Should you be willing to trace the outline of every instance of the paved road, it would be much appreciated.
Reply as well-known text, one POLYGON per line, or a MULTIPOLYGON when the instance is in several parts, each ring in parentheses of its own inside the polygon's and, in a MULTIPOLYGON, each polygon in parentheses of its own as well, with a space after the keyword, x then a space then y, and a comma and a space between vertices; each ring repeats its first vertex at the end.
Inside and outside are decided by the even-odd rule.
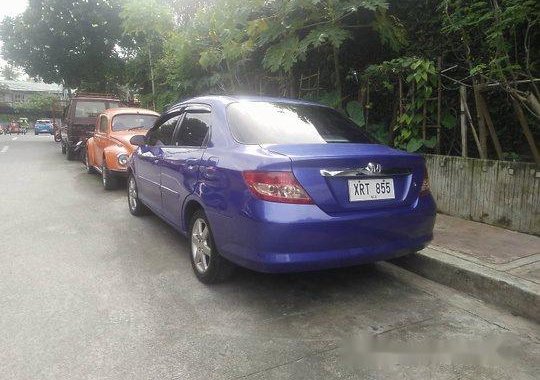
POLYGON ((540 373, 539 326, 387 264, 379 264, 344 270, 292 275, 265 275, 242 270, 228 283, 210 287, 200 284, 191 273, 186 240, 154 216, 135 218, 128 213, 124 190, 105 192, 97 176, 85 174, 81 163, 66 161, 52 137, 27 135, 19 137, 0 136, 0 379, 9 379, 333 379, 337 378, 490 379, 495 378, 532 379, 540 373), (454 364, 440 356, 431 356, 432 365, 425 364, 426 355, 410 354, 436 342, 447 353, 450 343, 465 342, 465 347, 454 348, 459 352, 479 344, 494 348, 494 339, 503 340, 500 357, 485 364, 467 363, 485 359, 487 355, 454 357, 454 364), (391 347, 386 354, 365 355, 366 335, 377 337, 379 343, 391 347), (403 348, 408 355, 395 355, 398 342, 409 346, 403 348))

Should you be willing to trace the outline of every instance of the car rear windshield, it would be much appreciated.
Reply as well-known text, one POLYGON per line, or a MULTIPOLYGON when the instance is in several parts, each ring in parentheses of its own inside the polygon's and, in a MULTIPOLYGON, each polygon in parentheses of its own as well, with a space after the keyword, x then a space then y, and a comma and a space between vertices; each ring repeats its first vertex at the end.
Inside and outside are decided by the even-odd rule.
POLYGON ((107 108, 115 108, 119 106, 120 102, 106 101, 82 101, 78 100, 76 104, 75 117, 78 118, 95 118, 107 108))
POLYGON ((112 125, 112 131, 118 131, 134 129, 150 129, 154 124, 158 116, 151 115, 131 114, 127 114, 123 115, 118 115, 113 118, 112 125))
POLYGON ((253 102, 247 101, 230 104, 227 109, 228 121, 233 135, 240 143, 247 144, 304 144, 327 143, 372 143, 373 141, 360 127, 334 109, 322 106, 273 102, 253 102))

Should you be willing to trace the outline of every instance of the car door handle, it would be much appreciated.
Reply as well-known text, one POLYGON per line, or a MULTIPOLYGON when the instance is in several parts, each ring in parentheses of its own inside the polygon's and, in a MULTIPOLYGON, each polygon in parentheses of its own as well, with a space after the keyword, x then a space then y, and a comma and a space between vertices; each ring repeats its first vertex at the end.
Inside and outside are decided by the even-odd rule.
POLYGON ((213 157, 209 157, 206 161, 206 165, 201 168, 201 172, 203 177, 210 180, 215 179, 217 172, 217 166, 219 161, 218 157, 217 157, 211 156, 213 157))

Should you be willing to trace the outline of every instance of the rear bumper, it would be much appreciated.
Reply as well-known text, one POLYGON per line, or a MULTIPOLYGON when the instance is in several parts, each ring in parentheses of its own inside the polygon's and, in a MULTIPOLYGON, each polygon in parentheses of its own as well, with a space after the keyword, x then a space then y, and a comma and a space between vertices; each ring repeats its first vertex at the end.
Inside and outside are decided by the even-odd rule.
POLYGON ((208 213, 216 242, 222 255, 239 265, 261 272, 290 272, 316 270, 354 265, 390 259, 422 249, 432 240, 436 213, 435 204, 431 196, 422 196, 412 207, 330 216, 314 205, 289 205, 257 201, 251 205, 249 213, 233 218, 227 218, 220 214, 208 213))

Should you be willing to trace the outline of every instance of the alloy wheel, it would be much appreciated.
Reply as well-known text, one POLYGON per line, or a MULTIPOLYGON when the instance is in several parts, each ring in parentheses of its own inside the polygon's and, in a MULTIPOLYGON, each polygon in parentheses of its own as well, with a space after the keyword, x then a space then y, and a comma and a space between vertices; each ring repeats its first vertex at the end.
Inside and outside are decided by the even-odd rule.
POLYGON ((136 210, 137 206, 137 198, 138 200, 137 190, 134 178, 132 177, 131 176, 129 182, 128 187, 128 191, 129 205, 132 211, 136 210))
POLYGON ((102 179, 103 185, 106 189, 108 186, 107 180, 108 182, 107 176, 106 169, 105 165, 102 165, 102 179))
POLYGON ((197 218, 193 225, 191 237, 191 249, 196 269, 201 273, 205 273, 208 269, 212 255, 212 249, 210 248, 209 237, 209 228, 205 220, 201 218, 197 218))

